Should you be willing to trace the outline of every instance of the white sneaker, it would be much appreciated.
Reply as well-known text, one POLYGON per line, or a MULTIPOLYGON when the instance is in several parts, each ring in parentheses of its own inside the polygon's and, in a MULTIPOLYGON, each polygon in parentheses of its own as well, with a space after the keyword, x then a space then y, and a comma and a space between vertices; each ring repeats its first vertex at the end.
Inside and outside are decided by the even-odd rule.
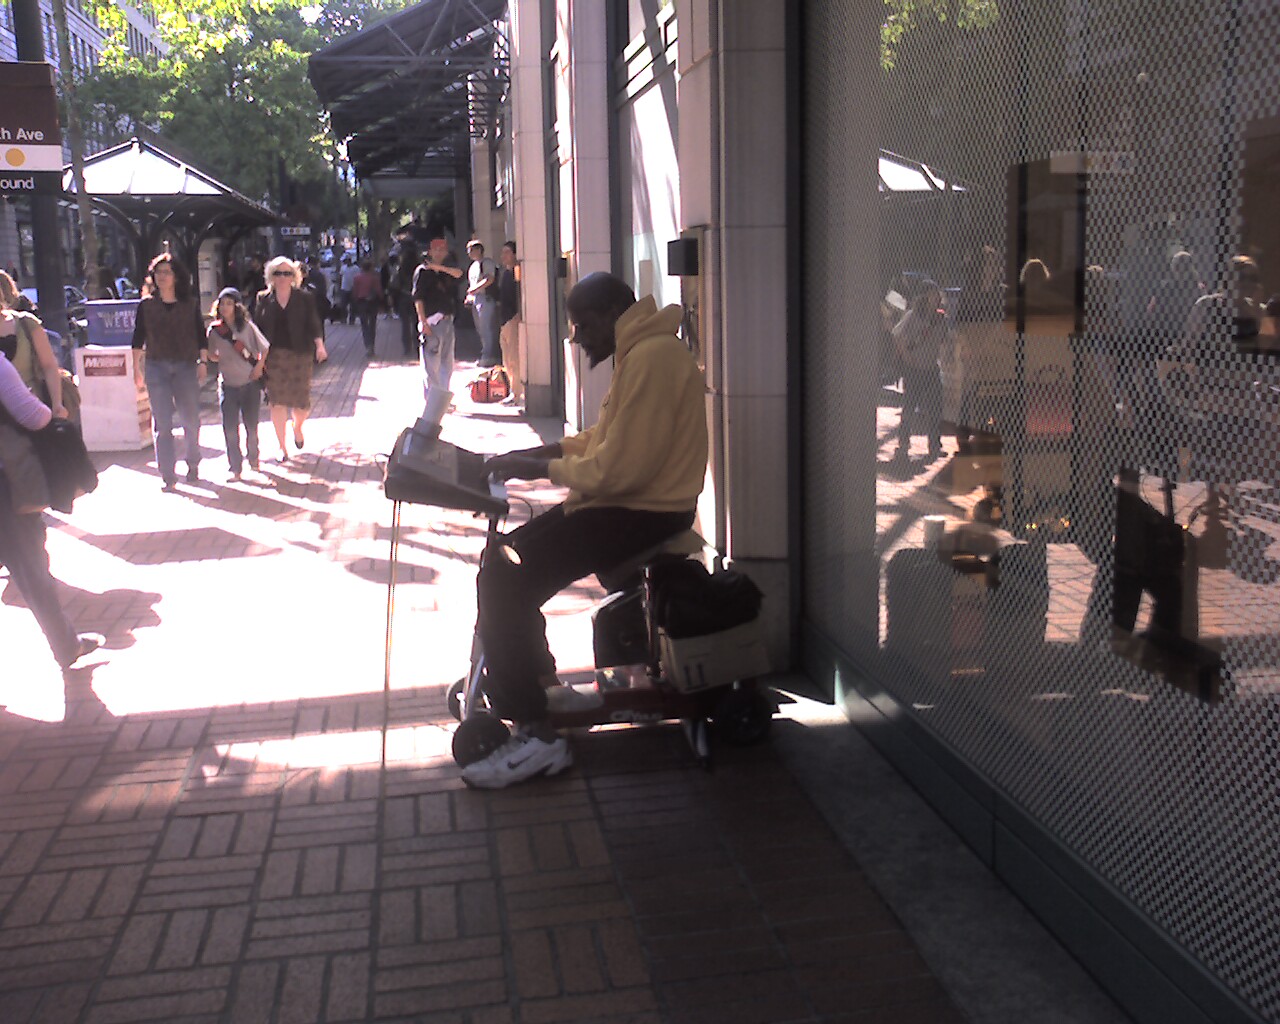
POLYGON ((461 776, 465 783, 476 788, 499 789, 541 775, 553 776, 571 767, 573 760, 566 740, 560 736, 551 743, 522 732, 516 732, 508 741, 487 757, 464 768, 461 776))
POLYGON ((581 689, 568 685, 556 685, 546 688, 546 695, 548 710, 554 713, 588 711, 600 708, 604 702, 602 696, 593 685, 581 689))

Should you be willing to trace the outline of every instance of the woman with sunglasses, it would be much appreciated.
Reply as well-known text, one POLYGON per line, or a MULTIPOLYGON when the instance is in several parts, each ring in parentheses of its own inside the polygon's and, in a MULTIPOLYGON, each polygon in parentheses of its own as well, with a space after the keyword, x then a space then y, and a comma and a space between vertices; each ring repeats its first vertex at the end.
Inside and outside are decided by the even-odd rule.
POLYGON ((176 490, 176 458, 172 431, 175 411, 183 429, 188 483, 198 483, 200 458, 199 431, 200 424, 199 391, 205 380, 207 346, 205 324, 186 269, 170 253, 162 253, 149 263, 143 287, 143 298, 138 305, 132 344, 135 354, 135 382, 140 385, 145 381, 151 404, 155 457, 165 492, 176 490))
POLYGON ((291 417, 293 425, 293 443, 299 451, 304 445, 303 425, 309 414, 311 403, 310 389, 314 362, 324 362, 327 358, 323 337, 323 326, 313 297, 302 288, 302 274, 298 265, 286 257, 280 256, 271 260, 266 266, 267 286, 256 298, 252 317, 270 345, 265 365, 267 395, 272 421, 280 447, 280 462, 287 462, 286 425, 291 417))

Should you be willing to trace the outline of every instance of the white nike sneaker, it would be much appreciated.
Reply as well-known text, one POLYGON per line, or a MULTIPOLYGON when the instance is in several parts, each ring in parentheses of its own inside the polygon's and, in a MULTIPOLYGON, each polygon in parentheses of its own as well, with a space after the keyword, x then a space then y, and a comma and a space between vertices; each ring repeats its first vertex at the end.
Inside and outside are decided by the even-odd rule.
POLYGON ((567 712, 588 711, 600 708, 604 702, 603 697, 592 683, 581 688, 568 685, 557 685, 546 688, 547 705, 550 712, 567 712))
POLYGON ((487 757, 464 768, 461 776, 465 783, 476 788, 499 789, 540 775, 553 776, 571 767, 573 760, 566 740, 561 736, 550 742, 522 732, 515 732, 508 741, 487 757))

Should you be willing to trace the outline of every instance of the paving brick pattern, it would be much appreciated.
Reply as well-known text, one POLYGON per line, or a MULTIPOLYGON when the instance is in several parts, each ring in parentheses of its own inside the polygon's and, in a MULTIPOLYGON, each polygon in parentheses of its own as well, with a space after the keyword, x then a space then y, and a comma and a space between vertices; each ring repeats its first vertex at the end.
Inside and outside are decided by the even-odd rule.
MULTIPOLYGON (((768 1022, 954 1022, 960 1019, 902 929, 768 747, 722 751, 713 774, 694 768, 676 727, 574 733, 575 771, 505 793, 468 791, 449 755, 444 689, 466 654, 479 530, 473 520, 443 514, 407 523, 390 697, 381 691, 388 510, 371 453, 416 412, 415 376, 409 366, 364 362, 355 328, 330 327, 334 363, 318 375, 313 451, 246 488, 215 483, 163 496, 145 452, 103 458, 103 487, 51 530, 53 564, 80 625, 108 633, 108 656, 56 680, 29 614, 7 593, 0 629, 17 652, 0 684, 0 735, 0 1023, 9 1024, 416 1022, 423 1024, 764 1024, 768 1022), (266 607, 266 628, 252 615, 243 627, 262 643, 220 643, 221 610, 266 607), (280 642, 299 623, 309 624, 306 644, 280 642), (357 663, 344 649, 372 644, 357 663)), ((571 668, 587 655, 586 585, 551 606, 553 647, 571 668)), ((523 419, 466 408, 450 422, 460 440, 478 447, 529 443, 523 419)), ((205 408, 206 476, 216 481, 216 410, 205 408)))

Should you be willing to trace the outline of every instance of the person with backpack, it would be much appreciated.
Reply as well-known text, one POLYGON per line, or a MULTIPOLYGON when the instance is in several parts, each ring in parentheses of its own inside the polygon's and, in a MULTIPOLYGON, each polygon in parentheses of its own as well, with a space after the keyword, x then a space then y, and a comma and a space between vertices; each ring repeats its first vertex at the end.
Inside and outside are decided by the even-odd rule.
POLYGON ((15 281, 6 273, 0 271, 0 351, 4 352, 27 386, 38 394, 43 387, 42 399, 47 399, 55 417, 67 418, 70 413, 63 403, 62 387, 63 383, 62 372, 48 335, 40 321, 34 314, 17 309, 15 300, 19 294, 15 281))

